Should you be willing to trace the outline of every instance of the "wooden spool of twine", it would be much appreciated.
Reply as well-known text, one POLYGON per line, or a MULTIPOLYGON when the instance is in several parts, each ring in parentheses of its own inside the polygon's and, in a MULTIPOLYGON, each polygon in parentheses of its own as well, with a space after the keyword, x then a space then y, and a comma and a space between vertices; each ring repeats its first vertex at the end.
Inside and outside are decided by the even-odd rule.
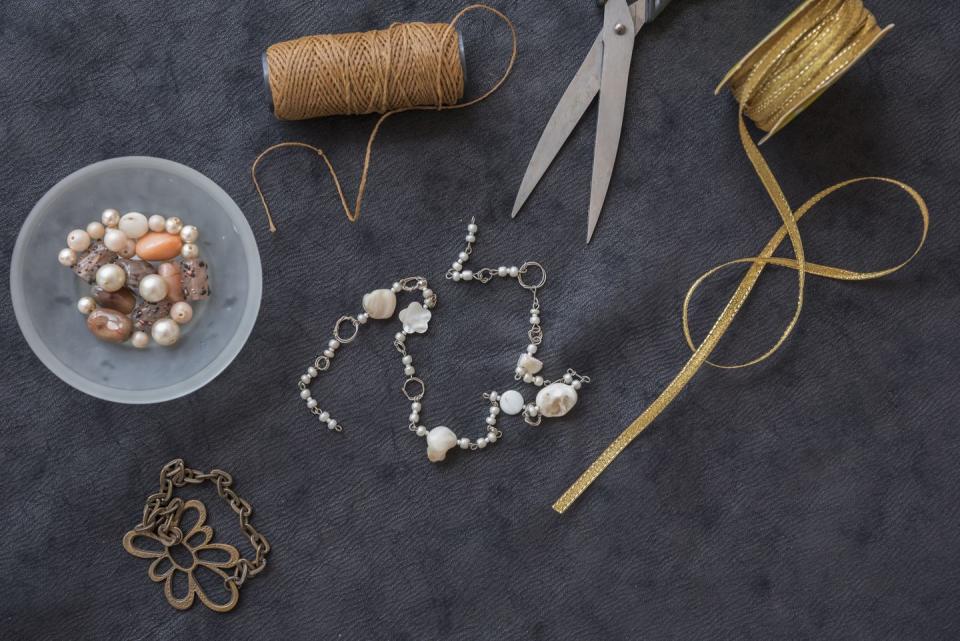
POLYGON ((256 175, 258 165, 265 156, 278 149, 288 147, 309 149, 321 157, 328 168, 347 218, 352 222, 358 218, 367 180, 373 143, 382 124, 390 115, 411 110, 446 110, 467 107, 482 101, 496 91, 510 74, 517 55, 517 38, 514 26, 504 14, 486 5, 472 5, 463 9, 448 23, 396 23, 385 29, 366 32, 309 36, 271 45, 264 54, 264 70, 271 95, 274 114, 281 120, 298 120, 324 116, 381 113, 369 137, 356 201, 353 209, 349 206, 336 171, 323 149, 301 142, 283 142, 267 148, 256 158, 251 169, 253 181, 264 208, 271 231, 277 230, 256 175), (501 19, 511 29, 512 49, 508 65, 498 81, 480 96, 464 102, 464 73, 460 37, 455 27, 464 14, 478 10, 488 11, 501 19))

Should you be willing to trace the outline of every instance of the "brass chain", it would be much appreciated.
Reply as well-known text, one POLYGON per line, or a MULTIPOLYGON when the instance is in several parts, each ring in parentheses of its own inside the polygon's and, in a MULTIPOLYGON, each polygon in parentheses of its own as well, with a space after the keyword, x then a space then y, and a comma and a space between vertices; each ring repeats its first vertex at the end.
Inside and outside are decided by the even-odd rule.
POLYGON ((239 518, 241 530, 247 536, 254 551, 254 559, 241 558, 235 567, 234 574, 227 578, 227 582, 234 582, 240 588, 249 577, 259 574, 266 567, 266 556, 271 547, 268 541, 249 521, 252 511, 252 506, 232 489, 233 480, 230 474, 216 468, 207 473, 186 467, 183 459, 175 459, 163 466, 160 475, 160 490, 147 497, 141 522, 135 527, 135 531, 153 531, 165 546, 176 545, 183 540, 183 532, 172 523, 183 503, 182 499, 173 496, 173 488, 201 484, 207 480, 215 484, 218 495, 226 501, 239 518))

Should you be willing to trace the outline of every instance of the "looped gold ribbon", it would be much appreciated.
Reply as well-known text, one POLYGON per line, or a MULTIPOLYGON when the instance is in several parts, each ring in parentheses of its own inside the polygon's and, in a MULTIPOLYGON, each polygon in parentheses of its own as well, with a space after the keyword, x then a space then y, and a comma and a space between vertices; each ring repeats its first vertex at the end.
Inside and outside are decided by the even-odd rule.
POLYGON ((808 0, 734 68, 717 89, 717 93, 729 82, 739 105, 739 133, 745 151, 779 213, 782 224, 757 256, 726 262, 707 271, 691 285, 684 300, 682 321, 684 336, 694 354, 655 401, 617 437, 552 506, 562 514, 605 469, 673 400, 704 364, 727 368, 753 365, 771 356, 786 340, 798 321, 802 309, 806 274, 841 280, 854 281, 880 278, 901 269, 919 253, 926 239, 929 226, 929 213, 923 198, 909 185, 891 178, 867 177, 844 181, 821 191, 796 210, 791 208, 780 186, 749 132, 744 115, 749 117, 770 136, 776 133, 842 75, 891 28, 880 29, 873 16, 859 0, 808 0), (864 272, 807 262, 797 222, 827 196, 848 186, 869 181, 887 183, 901 188, 915 201, 922 219, 922 233, 914 252, 900 264, 874 271, 864 272), (743 364, 729 366, 712 364, 708 358, 734 320, 767 265, 790 268, 797 272, 798 291, 794 313, 780 337, 772 347, 758 357, 743 364), (702 283, 716 273, 737 264, 748 264, 749 268, 734 293, 700 345, 696 346, 689 329, 688 315, 691 298, 702 283), (795 258, 781 258, 773 255, 785 239, 789 239, 795 258))

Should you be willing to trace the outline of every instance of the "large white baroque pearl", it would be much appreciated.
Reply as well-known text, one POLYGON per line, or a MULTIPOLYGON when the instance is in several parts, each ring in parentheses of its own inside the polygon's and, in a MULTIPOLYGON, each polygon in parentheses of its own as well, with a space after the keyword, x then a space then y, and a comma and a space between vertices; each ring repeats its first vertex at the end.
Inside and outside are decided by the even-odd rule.
POLYGON ((540 414, 545 417, 559 417, 568 413, 575 405, 578 399, 577 391, 571 386, 564 383, 552 383, 541 390, 537 395, 536 400, 536 404, 539 409, 540 414))
POLYGON ((448 451, 457 445, 457 438, 454 432, 445 426, 436 426, 428 432, 426 437, 427 443, 427 453, 428 459, 432 462, 438 462, 444 460, 448 451))
POLYGON ((391 317, 396 309, 397 299, 395 293, 389 289, 378 289, 364 295, 362 302, 364 310, 371 318, 378 319, 386 319, 391 317))
POLYGON ((524 399, 520 393, 514 390, 509 390, 501 393, 499 400, 499 406, 502 411, 509 415, 516 415, 523 411, 524 403, 524 399))

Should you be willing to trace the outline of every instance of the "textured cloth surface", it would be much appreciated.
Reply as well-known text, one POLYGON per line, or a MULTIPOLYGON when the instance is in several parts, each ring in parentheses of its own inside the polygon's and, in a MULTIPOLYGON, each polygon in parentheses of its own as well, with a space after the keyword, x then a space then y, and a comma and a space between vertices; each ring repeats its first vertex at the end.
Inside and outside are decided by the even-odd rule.
MULTIPOLYGON (((811 280, 801 324, 782 351, 759 367, 731 372, 707 369, 564 517, 549 504, 663 388, 689 355, 678 326, 683 292, 696 275, 719 262, 757 252, 778 221, 737 140, 734 101, 711 93, 722 74, 792 9, 792 0, 681 0, 641 32, 635 48, 621 152, 603 215, 591 246, 584 241, 595 111, 590 112, 517 220, 509 220, 510 206, 539 133, 602 23, 598 9, 587 0, 509 0, 497 5, 518 24, 521 48, 515 75, 489 101, 460 112, 404 114, 391 119, 378 139, 363 215, 355 226, 345 220, 323 166, 307 153, 276 154, 262 172, 280 230, 270 236, 248 176, 256 152, 286 138, 326 148, 352 189, 373 117, 280 123, 264 107, 259 55, 272 42, 314 33, 369 30, 397 21, 448 19, 460 6, 451 2, 214 1, 153 3, 8 0, 0 4, 0 217, 4 347, 0 355, 0 631, 5 639, 559 639, 956 639, 960 631, 960 457, 957 320, 960 316, 958 79, 960 6, 953 2, 870 2, 881 23, 896 22, 892 36, 763 149, 794 205, 837 180, 870 174, 900 177, 924 193, 934 216, 930 243, 911 267, 883 281, 858 284, 811 280), (40 364, 18 331, 6 288, 11 250, 21 222, 43 193, 66 174, 105 157, 155 155, 191 165, 223 186, 246 213, 257 237, 264 265, 264 297, 255 331, 235 362, 215 381, 185 399, 133 408, 96 400, 70 389, 40 364), (551 277, 542 295, 547 369, 573 367, 594 377, 573 413, 535 429, 504 421, 505 438, 487 451, 429 465, 422 441, 408 433, 392 324, 378 324, 338 356, 320 397, 350 429, 339 435, 317 427, 296 394, 296 378, 326 341, 337 316, 358 310, 362 293, 408 274, 428 275, 440 299, 430 334, 413 348, 426 385, 425 421, 478 432, 485 412, 481 391, 511 387, 511 369, 525 342, 527 295, 503 283, 455 285, 442 279, 472 214, 481 226, 474 265, 542 261, 551 277), (123 552, 120 538, 136 521, 164 463, 176 456, 198 469, 227 469, 273 547, 266 572, 244 586, 235 612, 174 611, 146 575, 146 563, 123 552)), ((809 260, 866 269, 893 264, 913 248, 920 225, 907 200, 891 187, 839 195, 801 223, 809 260)), ((771 269, 717 356, 729 363, 766 348, 790 314, 795 277, 771 269)), ((469 89, 497 76, 509 46, 501 27, 482 19, 465 25, 469 89)), ((218 537, 249 553, 232 515, 208 486, 185 494, 204 499, 218 537)), ((693 319, 702 334, 737 280, 733 273, 704 290, 693 319)))

